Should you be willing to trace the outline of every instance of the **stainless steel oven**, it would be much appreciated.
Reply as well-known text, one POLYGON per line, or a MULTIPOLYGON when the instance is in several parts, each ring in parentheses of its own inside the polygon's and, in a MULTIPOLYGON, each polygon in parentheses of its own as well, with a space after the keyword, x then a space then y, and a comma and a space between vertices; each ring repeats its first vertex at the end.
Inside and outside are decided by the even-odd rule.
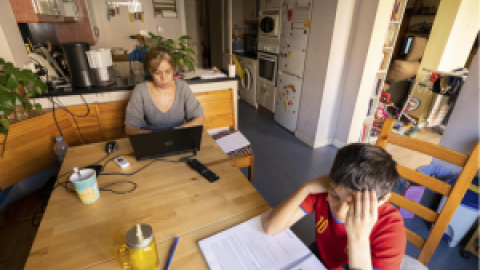
POLYGON ((259 51, 258 54, 258 63, 259 67, 258 74, 258 79, 272 85, 276 85, 276 80, 278 65, 278 55, 259 51))

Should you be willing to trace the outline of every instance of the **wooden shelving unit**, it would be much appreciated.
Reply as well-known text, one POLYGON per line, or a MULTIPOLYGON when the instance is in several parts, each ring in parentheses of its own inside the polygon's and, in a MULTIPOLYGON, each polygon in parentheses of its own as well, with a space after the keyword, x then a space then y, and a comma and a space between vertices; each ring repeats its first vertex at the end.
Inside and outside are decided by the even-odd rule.
POLYGON ((392 13, 383 46, 378 69, 375 75, 375 79, 372 88, 371 95, 368 101, 368 109, 365 117, 363 121, 362 129, 360 133, 359 142, 370 143, 376 140, 378 136, 371 136, 373 124, 380 121, 376 117, 376 112, 380 103, 380 96, 383 91, 385 81, 392 58, 393 51, 396 42, 407 4, 407 0, 395 0, 393 6, 392 13))
POLYGON ((175 12, 177 11, 176 2, 176 0, 152 0, 154 9, 154 16, 161 15, 163 10, 167 10, 175 12))

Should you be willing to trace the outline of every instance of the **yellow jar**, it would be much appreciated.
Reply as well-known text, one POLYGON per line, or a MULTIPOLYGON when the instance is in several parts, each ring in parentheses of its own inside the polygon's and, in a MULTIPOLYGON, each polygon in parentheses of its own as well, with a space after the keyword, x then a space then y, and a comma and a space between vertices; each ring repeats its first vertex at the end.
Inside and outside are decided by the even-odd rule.
POLYGON ((142 270, 154 270, 158 268, 159 264, 157 251, 152 227, 146 224, 137 224, 128 231, 126 235, 126 244, 119 248, 118 253, 118 258, 123 269, 142 270))

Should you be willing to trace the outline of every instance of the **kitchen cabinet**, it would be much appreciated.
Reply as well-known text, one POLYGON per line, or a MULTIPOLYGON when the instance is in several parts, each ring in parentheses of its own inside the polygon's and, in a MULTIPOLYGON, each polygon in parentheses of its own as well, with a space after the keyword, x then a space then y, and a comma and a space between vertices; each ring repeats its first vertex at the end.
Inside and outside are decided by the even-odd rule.
POLYGON ((10 4, 13 12, 16 19, 17 23, 31 23, 54 22, 64 22, 64 11, 63 0, 10 0, 10 4))
POLYGON ((259 80, 257 80, 257 103, 267 109, 273 113, 275 112, 275 103, 276 87, 259 80))
POLYGON ((281 9, 282 7, 282 0, 260 0, 260 9, 281 9))
POLYGON ((261 0, 244 0, 243 3, 243 14, 244 20, 249 21, 258 21, 259 15, 259 1, 261 0))
MULTIPOLYGON (((74 1, 70 1, 66 2, 67 1, 63 2, 64 8, 64 16, 65 22, 75 22, 78 17, 78 4, 74 1)), ((63 1, 65 0, 61 0, 63 1)))
POLYGON ((75 19, 72 23, 68 23, 58 24, 55 25, 57 37, 59 43, 78 42, 86 42, 93 46, 97 42, 100 35, 101 34, 98 27, 95 19, 95 15, 93 11, 93 4, 92 0, 75 0, 77 6, 76 11, 77 15, 75 19))

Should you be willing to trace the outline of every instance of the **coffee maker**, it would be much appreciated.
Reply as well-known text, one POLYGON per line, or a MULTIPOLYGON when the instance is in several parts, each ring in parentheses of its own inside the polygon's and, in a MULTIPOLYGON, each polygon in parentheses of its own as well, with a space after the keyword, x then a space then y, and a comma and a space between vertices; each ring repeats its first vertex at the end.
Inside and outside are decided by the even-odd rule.
POLYGON ((87 43, 71 42, 73 43, 69 43, 61 44, 62 49, 68 65, 70 73, 72 85, 74 87, 89 87, 94 84, 91 72, 85 52, 90 49, 90 45, 87 43))

